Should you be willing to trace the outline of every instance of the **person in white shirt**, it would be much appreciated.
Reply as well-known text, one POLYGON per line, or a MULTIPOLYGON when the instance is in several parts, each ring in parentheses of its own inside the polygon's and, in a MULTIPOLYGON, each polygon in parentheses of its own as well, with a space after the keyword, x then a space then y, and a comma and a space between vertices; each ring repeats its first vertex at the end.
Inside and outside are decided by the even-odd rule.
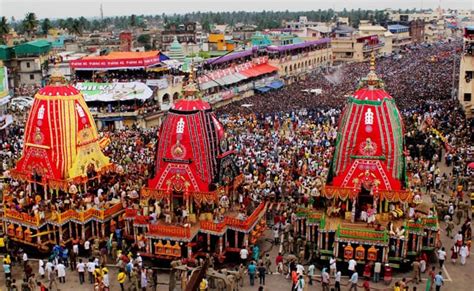
POLYGON ((58 274, 59 282, 61 283, 65 283, 66 272, 66 268, 64 264, 63 264, 61 260, 58 265, 56 267, 58 274))
POLYGON ((102 278, 102 282, 105 288, 105 290, 109 290, 110 286, 108 271, 106 270, 104 270, 104 273, 102 278))
POLYGON ((90 241, 88 240, 86 240, 84 244, 84 251, 85 249, 86 256, 90 256, 90 241))
POLYGON ((352 272, 355 272, 356 271, 356 267, 357 263, 354 259, 351 259, 348 263, 348 270, 352 272))
POLYGON ((44 279, 45 271, 45 264, 43 260, 39 260, 39 264, 38 262, 39 265, 38 272, 42 279, 44 279))
POLYGON ((340 291, 341 289, 340 290, 341 275, 341 271, 338 271, 335 276, 335 289, 336 291, 340 291))
POLYGON ((94 273, 93 275, 95 268, 95 264, 91 258, 87 264, 86 264, 88 275, 89 273, 89 280, 90 284, 93 284, 94 282, 94 273))
POLYGON ((304 270, 305 270, 303 265, 301 264, 297 264, 296 267, 296 271, 298 275, 304 275, 304 270))
POLYGON ((137 256, 135 260, 136 264, 141 268, 142 267, 142 263, 143 261, 141 255, 140 257, 140 253, 137 253, 137 256))
POLYGON ((375 283, 379 282, 380 278, 381 268, 381 264, 380 262, 376 262, 374 266, 374 281, 375 283))
POLYGON ((315 266, 316 265, 312 264, 308 267, 308 269, 309 285, 313 285, 313 284, 312 280, 314 275, 315 275, 315 266))
POLYGON ((77 257, 79 254, 79 246, 76 242, 73 246, 73 251, 77 257))
POLYGON ((460 249, 459 253, 462 266, 463 265, 465 265, 467 256, 469 255, 469 250, 467 246, 465 245, 467 244, 463 244, 463 245, 460 249))
POLYGON ((335 275, 337 271, 337 264, 336 264, 337 262, 335 258, 333 257, 331 257, 329 261, 330 276, 335 276, 335 275))
POLYGON ((321 276, 322 286, 322 290, 325 291, 329 291, 330 276, 326 268, 323 268, 321 276))
POLYGON ((48 281, 51 280, 51 274, 54 268, 54 266, 52 262, 50 261, 49 260, 46 264, 46 272, 48 280, 48 281))
POLYGON ((443 247, 439 250, 438 251, 438 259, 440 268, 441 270, 444 264, 444 262, 446 258, 446 252, 444 247, 443 247))
POLYGON ((26 252, 24 252, 22 258, 24 266, 26 266, 26 265, 28 261, 28 256, 26 252))
POLYGON ((245 267, 247 264, 248 255, 249 253, 248 251, 245 247, 240 250, 240 256, 241 262, 245 267))
POLYGON ((79 262, 76 267, 77 270, 79 275, 79 279, 81 286, 84 283, 85 279, 85 272, 86 266, 83 262, 82 259, 79 259, 79 262))
POLYGON ((460 231, 455 235, 454 239, 455 241, 455 245, 459 247, 462 246, 463 238, 462 231, 460 231))

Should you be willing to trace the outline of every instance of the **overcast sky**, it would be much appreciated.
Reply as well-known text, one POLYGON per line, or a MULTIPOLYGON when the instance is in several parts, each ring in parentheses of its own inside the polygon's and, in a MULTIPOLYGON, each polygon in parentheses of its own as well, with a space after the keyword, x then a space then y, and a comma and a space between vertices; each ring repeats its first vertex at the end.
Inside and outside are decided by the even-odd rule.
POLYGON ((463 9, 474 9, 474 0, 329 0, 288 0, 284 1, 278 0, 205 0, 139 0, 133 1, 127 0, 5 0, 0 0, 0 16, 23 18, 27 12, 34 12, 40 18, 88 17, 100 16, 100 2, 104 6, 104 16, 115 16, 135 14, 145 14, 180 13, 196 11, 233 11, 244 10, 248 11, 277 10, 303 11, 332 8, 336 10, 358 8, 382 9, 387 8, 435 8, 441 3, 442 8, 463 9))

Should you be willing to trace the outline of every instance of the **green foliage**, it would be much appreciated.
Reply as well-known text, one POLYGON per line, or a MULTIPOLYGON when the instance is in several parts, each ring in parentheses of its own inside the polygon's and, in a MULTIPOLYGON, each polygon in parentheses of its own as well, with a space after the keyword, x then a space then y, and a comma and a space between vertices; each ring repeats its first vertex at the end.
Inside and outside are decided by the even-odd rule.
POLYGON ((0 38, 4 35, 9 33, 10 27, 10 26, 6 17, 4 16, 3 16, 0 21, 0 38))
MULTIPOLYGON (((309 20, 322 22, 333 21, 338 17, 348 17, 352 26, 357 27, 361 20, 368 20, 377 23, 383 23, 388 19, 388 15, 382 10, 349 10, 345 9, 337 12, 333 9, 323 10, 322 9, 309 11, 270 11, 250 12, 244 11, 222 12, 195 12, 183 14, 142 15, 138 16, 134 14, 127 16, 106 17, 102 19, 97 19, 89 20, 83 17, 76 19, 70 17, 66 19, 59 19, 54 21, 50 21, 53 27, 62 28, 78 32, 76 28, 80 28, 80 31, 88 31, 103 30, 112 26, 117 29, 127 29, 135 27, 141 27, 145 28, 147 22, 156 24, 159 19, 164 23, 165 28, 169 28, 172 23, 177 25, 189 22, 200 22, 204 31, 210 32, 213 24, 225 24, 234 25, 241 23, 252 25, 256 25, 258 30, 266 29, 281 28, 284 21, 293 21, 298 20, 299 16, 306 16, 309 20), (73 21, 78 20, 79 24, 73 21)), ((24 31, 29 33, 34 32, 38 23, 35 13, 28 13, 25 18, 21 23, 21 27, 24 31)), ((12 22, 12 25, 15 29, 16 22, 12 22)))
POLYGON ((138 42, 143 45, 148 44, 152 43, 151 42, 151 36, 148 34, 141 34, 137 39, 138 42))
POLYGON ((53 28, 52 24, 49 18, 45 18, 41 23, 41 29, 44 35, 48 34, 49 29, 53 28))
POLYGON ((28 34, 29 37, 35 31, 39 23, 39 21, 38 21, 35 13, 30 13, 27 13, 23 21, 22 22, 22 26, 23 30, 28 34))

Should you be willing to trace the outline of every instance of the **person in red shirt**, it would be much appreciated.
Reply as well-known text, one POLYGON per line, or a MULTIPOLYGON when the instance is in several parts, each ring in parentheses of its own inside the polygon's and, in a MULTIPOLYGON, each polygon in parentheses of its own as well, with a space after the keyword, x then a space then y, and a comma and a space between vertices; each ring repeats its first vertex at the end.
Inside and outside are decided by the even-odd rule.
POLYGON ((41 291, 46 291, 47 290, 45 286, 45 285, 40 282, 37 282, 38 289, 41 291))
POLYGON ((280 265, 279 265, 281 262, 283 266, 283 257, 281 253, 279 253, 276 257, 275 261, 276 267, 277 272, 282 273, 283 273, 283 269, 282 266, 280 271, 280 265))

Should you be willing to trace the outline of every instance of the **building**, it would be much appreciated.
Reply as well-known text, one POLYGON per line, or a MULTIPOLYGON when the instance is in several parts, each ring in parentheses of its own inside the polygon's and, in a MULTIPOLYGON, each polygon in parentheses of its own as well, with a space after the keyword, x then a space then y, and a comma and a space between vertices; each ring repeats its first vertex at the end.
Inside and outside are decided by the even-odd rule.
MULTIPOLYGON (((361 34, 353 28, 345 25, 338 25, 333 31, 333 37, 331 44, 334 62, 358 62, 367 60, 373 51, 377 55, 386 53, 384 40, 386 33, 379 28, 366 26, 361 34), (383 38, 378 36, 383 34, 383 38)), ((388 47, 391 50, 390 46, 391 42, 389 40, 388 47)), ((387 38, 390 36, 388 33, 387 38)))
POLYGON ((385 55, 390 55, 393 51, 393 44, 392 42, 393 34, 384 27, 379 25, 374 25, 367 23, 363 23, 361 20, 361 24, 359 26, 359 32, 360 36, 367 36, 376 35, 379 39, 382 44, 383 42, 383 47, 380 52, 381 53, 385 55))
POLYGON ((224 33, 210 33, 208 37, 208 50, 211 51, 233 51, 235 48, 235 43, 232 39, 232 35, 227 35, 224 33))
POLYGON ((413 20, 408 23, 409 29, 409 34, 411 38, 412 43, 420 43, 424 42, 424 38, 425 24, 424 20, 420 19, 415 19, 417 20, 413 20))
POLYGON ((303 28, 315 27, 320 26, 325 26, 325 24, 320 22, 311 21, 310 22, 306 16, 300 16, 298 20, 299 21, 283 21, 282 25, 283 27, 288 29, 297 30, 303 28))
POLYGON ((11 60, 10 64, 15 78, 14 81, 15 86, 40 86, 44 85, 44 79, 47 75, 48 69, 46 66, 52 46, 51 43, 45 40, 37 40, 18 45, 13 48, 14 56, 11 60))
POLYGON ((122 52, 126 52, 131 51, 132 48, 133 38, 132 34, 133 33, 124 31, 119 34, 120 43, 121 49, 122 52))
POLYGON ((407 46, 412 44, 411 38, 410 35, 410 29, 408 26, 397 24, 393 24, 395 25, 388 25, 387 29, 393 34, 393 48, 394 52, 398 52, 405 48, 407 46))
POLYGON ((459 101, 465 110, 467 117, 474 117, 474 101, 473 97, 474 91, 474 79, 473 81, 474 73, 474 26, 469 26, 464 29, 464 39, 463 50, 461 58, 459 79, 458 96, 459 101))
POLYGON ((177 39, 177 37, 175 37, 175 38, 172 44, 171 44, 169 52, 168 51, 167 56, 172 60, 176 60, 180 62, 183 62, 185 58, 185 57, 182 46, 181 45, 177 39))
POLYGON ((266 50, 267 50, 269 58, 269 64, 278 68, 279 77, 285 80, 287 84, 289 84, 300 79, 304 79, 306 74, 308 74, 318 69, 331 66, 333 61, 333 53, 331 49, 331 38, 326 38, 324 39, 316 40, 281 46, 268 46, 266 50))
POLYGON ((190 53, 191 48, 187 48, 194 46, 197 48, 199 48, 202 32, 198 23, 194 22, 189 22, 184 24, 179 25, 171 24, 168 29, 163 30, 158 37, 158 48, 163 51, 169 51, 171 45, 176 37, 179 43, 183 44, 183 49, 185 49, 186 53, 190 53))

